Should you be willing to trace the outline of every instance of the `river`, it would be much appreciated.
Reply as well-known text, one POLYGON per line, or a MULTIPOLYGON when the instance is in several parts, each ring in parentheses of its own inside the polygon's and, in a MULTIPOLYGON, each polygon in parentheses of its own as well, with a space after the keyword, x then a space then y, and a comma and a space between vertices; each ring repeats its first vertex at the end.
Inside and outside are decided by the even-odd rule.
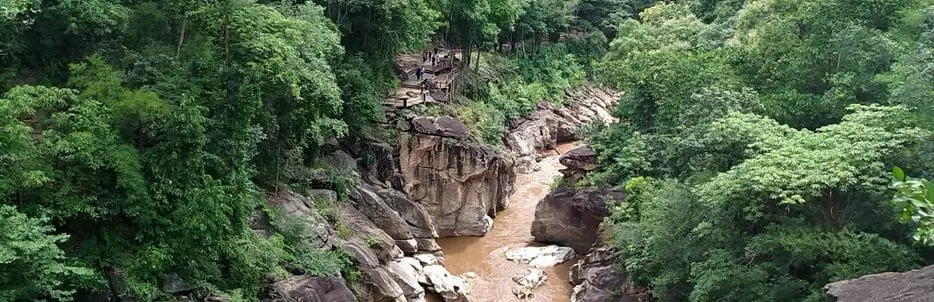
MULTIPOLYGON (((561 176, 559 170, 565 168, 558 162, 560 155, 576 147, 578 143, 568 143, 560 145, 538 163, 540 170, 529 174, 517 174, 515 192, 510 198, 509 207, 498 213, 491 231, 483 237, 456 237, 440 238, 438 242, 445 255, 445 266, 450 272, 460 275, 470 271, 480 276, 471 282, 473 290, 469 296, 471 302, 568 302, 572 287, 568 280, 569 268, 576 260, 569 261, 555 267, 545 269, 548 280, 543 286, 533 290, 534 297, 523 300, 518 299, 511 290, 518 285, 511 278, 524 270, 529 266, 505 260, 506 251, 513 248, 528 246, 539 246, 534 242, 530 231, 537 203, 549 193, 550 187, 556 176, 561 176)), ((431 302, 442 300, 438 297, 429 296, 427 300, 431 302)))

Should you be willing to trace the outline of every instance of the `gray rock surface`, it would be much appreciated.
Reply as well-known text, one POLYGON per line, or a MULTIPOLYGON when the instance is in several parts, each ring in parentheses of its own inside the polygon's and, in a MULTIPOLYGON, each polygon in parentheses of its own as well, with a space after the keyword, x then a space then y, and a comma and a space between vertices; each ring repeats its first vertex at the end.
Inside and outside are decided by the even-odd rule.
POLYGON ((446 137, 460 139, 467 139, 469 136, 469 132, 465 125, 458 120, 448 116, 436 117, 426 117, 417 117, 412 120, 412 130, 421 134, 446 137))
POLYGON ((515 174, 512 160, 488 147, 477 145, 469 142, 415 133, 401 133, 400 138, 400 166, 405 181, 405 191, 410 198, 424 207, 439 236, 483 236, 492 226, 492 219, 498 210, 504 209, 515 182, 515 174))
POLYGON ((923 268, 901 273, 891 272, 868 275, 853 279, 830 283, 824 287, 827 293, 839 302, 873 302, 877 301, 900 302, 934 301, 934 266, 928 266, 923 268))
POLYGON ((610 214, 607 202, 624 202, 625 196, 624 192, 609 190, 598 190, 594 191, 584 190, 580 191, 576 189, 563 187, 549 194, 537 204, 533 223, 531 228, 531 232, 537 242, 550 242, 571 247, 580 254, 586 253, 591 247, 597 238, 598 234, 597 230, 604 217, 610 214))
POLYGON ((512 293, 521 299, 531 298, 533 295, 532 290, 545 284, 548 279, 547 276, 543 270, 538 268, 530 268, 514 276, 512 279, 518 286, 513 289, 512 293))
POLYGON ((271 290, 270 297, 262 300, 272 302, 355 302, 357 301, 351 290, 347 286, 342 278, 338 277, 329 277, 325 278, 302 275, 303 276, 293 276, 285 280, 276 282, 271 285, 271 290))
POLYGON ((468 296, 471 290, 469 283, 462 277, 454 275, 449 272, 441 265, 429 265, 424 267, 424 273, 430 284, 431 290, 441 296, 445 302, 465 302, 469 301, 468 296))
POLYGON ((627 302, 647 302, 652 300, 648 289, 637 286, 626 276, 618 270, 619 253, 613 249, 605 248, 598 248, 593 250, 571 268, 570 277, 571 284, 575 284, 570 301, 575 302, 604 302, 608 301, 627 302))
POLYGON ((579 129, 586 124, 597 122, 612 122, 613 118, 609 113, 615 106, 619 98, 616 93, 594 87, 587 87, 578 91, 566 93, 571 103, 570 106, 558 109, 546 102, 538 104, 535 112, 528 117, 515 121, 513 129, 505 136, 504 141, 506 146, 515 159, 517 173, 530 173, 537 168, 536 162, 540 160, 544 151, 551 150, 559 143, 579 140, 578 135, 579 129))
POLYGON ((554 266, 572 259, 576 256, 573 249, 566 247, 562 247, 554 245, 540 247, 523 247, 512 249, 506 252, 505 257, 511 261, 523 264, 528 264, 534 268, 540 269, 554 266))

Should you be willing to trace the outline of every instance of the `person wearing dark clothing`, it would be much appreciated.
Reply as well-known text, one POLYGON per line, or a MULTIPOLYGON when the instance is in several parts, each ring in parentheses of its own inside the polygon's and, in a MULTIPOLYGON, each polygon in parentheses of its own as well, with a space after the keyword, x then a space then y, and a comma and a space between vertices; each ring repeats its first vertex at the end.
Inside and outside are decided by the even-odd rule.
POLYGON ((424 71, 423 67, 419 67, 421 66, 417 67, 416 72, 415 70, 417 80, 419 80, 419 82, 422 78, 422 74, 423 76, 424 71))
POLYGON ((436 60, 437 58, 436 57, 432 57, 431 60, 432 67, 433 66, 435 66, 436 60))

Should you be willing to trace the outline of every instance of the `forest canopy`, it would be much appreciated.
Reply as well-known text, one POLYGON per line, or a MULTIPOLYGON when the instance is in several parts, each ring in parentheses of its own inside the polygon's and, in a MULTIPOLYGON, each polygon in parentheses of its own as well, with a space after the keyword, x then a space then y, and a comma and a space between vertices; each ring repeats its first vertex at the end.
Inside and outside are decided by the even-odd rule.
POLYGON ((594 69, 597 79, 626 93, 615 114, 622 122, 590 131, 589 142, 599 155, 600 171, 588 176, 587 186, 624 188, 631 195, 626 204, 615 209, 611 219, 613 244, 623 252, 625 269, 637 283, 650 286, 654 299, 662 301, 824 301, 823 286, 827 283, 873 273, 905 270, 932 263, 929 201, 925 196, 932 171, 932 74, 923 68, 931 66, 934 8, 930 1, 861 1, 753 0, 749 1, 693 1, 658 3, 619 23, 618 34, 594 69), (918 177, 909 183, 894 181, 899 195, 894 198, 892 168, 898 166, 898 174, 918 177))
POLYGON ((300 184, 314 172, 308 168, 329 144, 378 135, 384 125, 383 98, 400 84, 393 58, 401 52, 418 53, 439 45, 466 50, 452 106, 426 113, 455 115, 466 123, 476 141, 498 146, 512 121, 531 113, 542 100, 561 106, 567 92, 583 85, 603 84, 622 92, 615 125, 590 127, 585 140, 599 155, 599 167, 581 185, 624 188, 630 195, 608 220, 612 244, 624 254, 622 266, 635 282, 649 287, 658 301, 821 301, 823 284, 871 273, 906 270, 934 262, 934 205, 934 136, 934 2, 927 0, 376 0, 358 1, 248 0, 0 0, 0 229, 0 300, 92 301, 115 275, 125 281, 125 291, 112 294, 144 300, 168 300, 171 294, 162 287, 169 275, 192 282, 201 292, 234 300, 258 301, 265 282, 291 272, 352 278, 353 265, 342 252, 318 248, 299 235, 308 225, 283 219, 264 205, 264 193, 279 186, 300 184), (260 211, 274 217, 275 235, 259 236, 250 228, 251 218, 260 211))

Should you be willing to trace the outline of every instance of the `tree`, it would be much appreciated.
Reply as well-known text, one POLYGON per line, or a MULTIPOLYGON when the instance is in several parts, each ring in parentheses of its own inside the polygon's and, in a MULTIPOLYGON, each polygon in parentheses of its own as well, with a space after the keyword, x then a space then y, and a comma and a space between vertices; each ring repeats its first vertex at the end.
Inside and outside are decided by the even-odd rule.
POLYGON ((904 223, 912 223, 918 225, 913 236, 914 240, 926 245, 934 245, 934 184, 924 179, 913 179, 905 175, 905 173, 900 167, 894 167, 893 172, 894 180, 892 186, 896 191, 893 201, 896 208, 900 213, 900 220, 904 223))
POLYGON ((70 301, 77 289, 94 286, 99 277, 90 269, 69 259, 58 245, 66 241, 69 236, 54 234, 54 228, 49 225, 48 219, 31 218, 17 211, 15 207, 7 205, 0 205, 0 226, 4 231, 0 237, 0 299, 9 301, 39 298, 57 301, 70 301))

